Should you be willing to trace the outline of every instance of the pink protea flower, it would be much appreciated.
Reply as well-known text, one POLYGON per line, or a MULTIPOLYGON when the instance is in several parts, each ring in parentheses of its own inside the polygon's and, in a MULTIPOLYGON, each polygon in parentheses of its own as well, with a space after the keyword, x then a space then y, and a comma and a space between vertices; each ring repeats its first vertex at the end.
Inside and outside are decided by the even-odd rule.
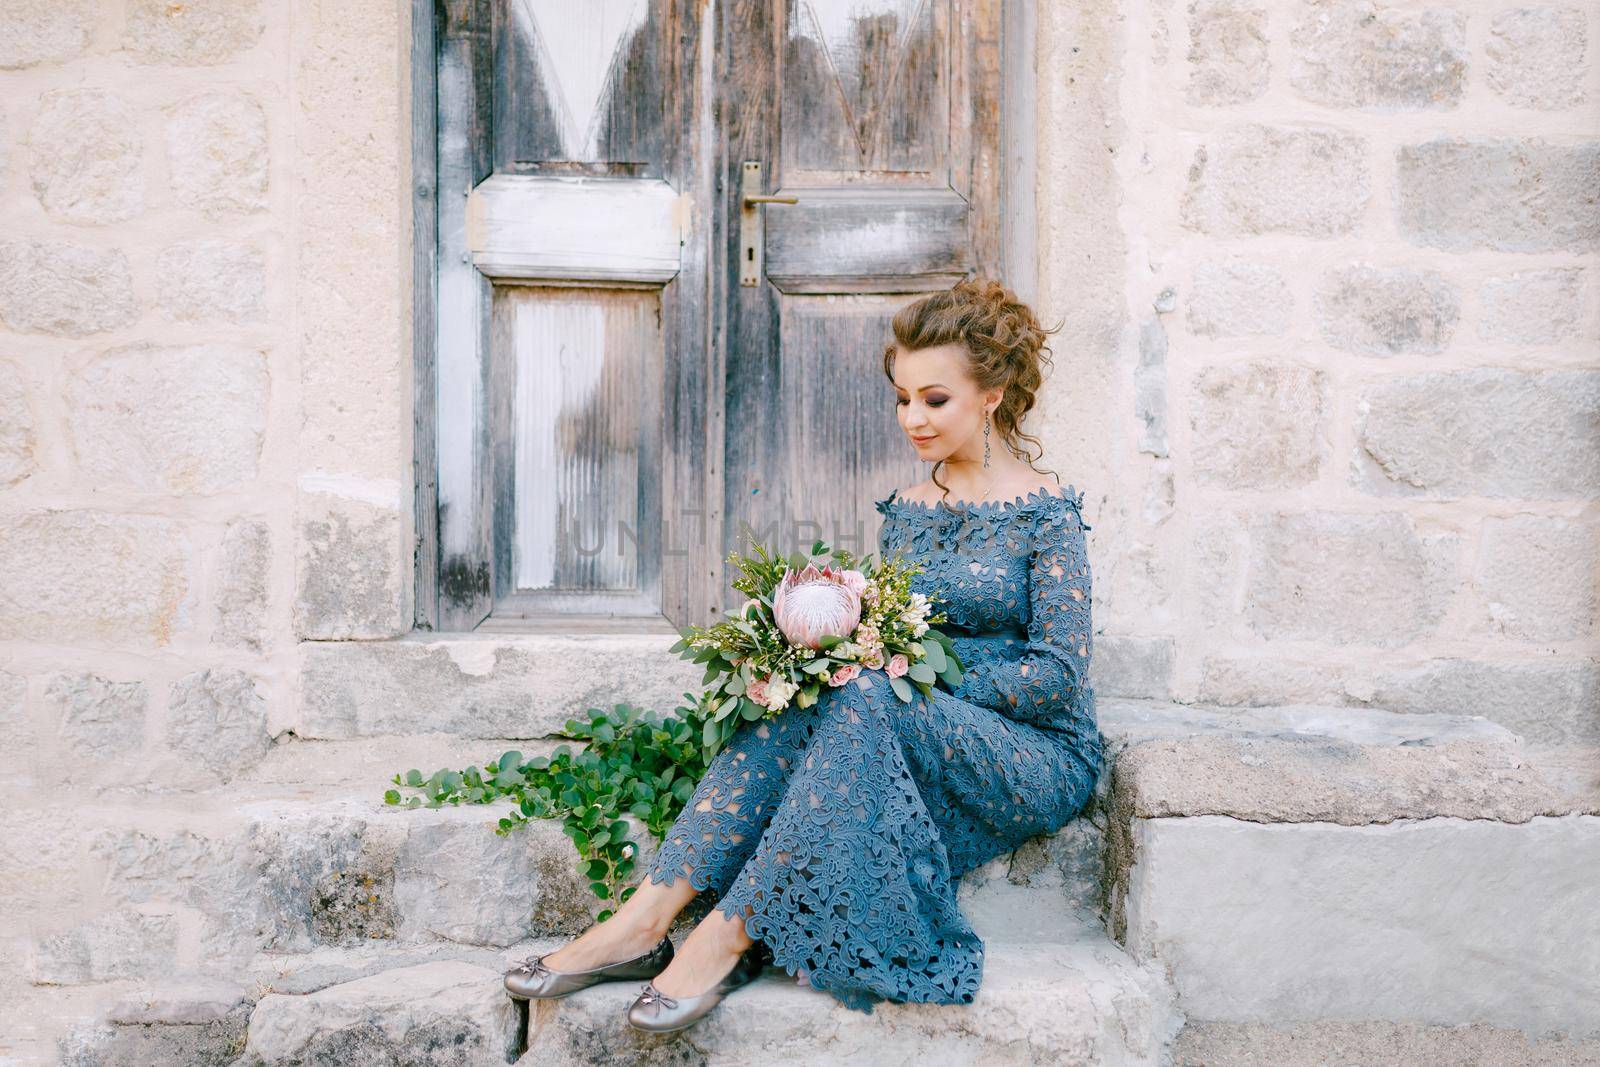
POLYGON ((892 656, 888 662, 885 669, 890 678, 904 676, 909 670, 909 661, 907 656, 901 652, 892 656))
POLYGON ((832 635, 848 637, 859 624, 861 613, 860 595, 847 575, 854 572, 836 571, 829 567, 819 569, 813 564, 798 572, 787 568, 773 595, 773 612, 776 625, 792 644, 818 650, 824 637, 832 635))
POLYGON ((861 667, 857 664, 846 664, 837 668, 829 677, 829 684, 833 687, 840 687, 860 675, 861 667))

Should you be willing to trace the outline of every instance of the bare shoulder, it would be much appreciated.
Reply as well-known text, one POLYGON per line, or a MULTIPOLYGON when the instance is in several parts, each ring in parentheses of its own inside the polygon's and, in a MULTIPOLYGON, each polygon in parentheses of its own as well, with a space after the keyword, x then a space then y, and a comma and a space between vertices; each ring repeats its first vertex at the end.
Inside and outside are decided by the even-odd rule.
MULTIPOLYGON (((991 500, 1005 502, 1039 493, 1057 497, 1066 496, 1063 484, 1054 479, 1041 481, 1035 472, 1026 471, 1027 477, 1020 476, 1002 482, 988 495, 991 500)), ((919 503, 932 504, 945 499, 944 491, 931 480, 931 478, 898 491, 897 496, 901 499, 919 503)))
POLYGON ((908 487, 898 490, 896 494, 899 499, 920 503, 931 504, 936 502, 942 497, 942 491, 929 479, 908 487))

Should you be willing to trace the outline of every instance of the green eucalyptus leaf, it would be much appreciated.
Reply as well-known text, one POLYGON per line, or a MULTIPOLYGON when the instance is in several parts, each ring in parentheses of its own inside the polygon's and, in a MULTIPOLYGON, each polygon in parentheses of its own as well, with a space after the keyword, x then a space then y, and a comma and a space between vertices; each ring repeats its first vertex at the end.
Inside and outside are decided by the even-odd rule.
POLYGON ((919 662, 909 666, 908 675, 912 680, 922 683, 932 683, 937 676, 937 672, 928 664, 924 662, 919 662))
POLYGON ((913 691, 911 685, 902 677, 894 677, 889 679, 892 689, 902 702, 910 702, 913 698, 913 691))

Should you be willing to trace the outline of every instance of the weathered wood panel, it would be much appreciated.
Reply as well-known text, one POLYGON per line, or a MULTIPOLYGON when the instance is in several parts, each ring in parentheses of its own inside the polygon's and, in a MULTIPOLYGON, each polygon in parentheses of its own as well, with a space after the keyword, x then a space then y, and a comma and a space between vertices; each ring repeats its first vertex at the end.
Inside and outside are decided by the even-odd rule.
POLYGON ((679 272, 683 226, 691 207, 667 182, 657 179, 601 179, 499 175, 489 178, 471 192, 467 206, 467 240, 476 269, 492 278, 559 279, 667 282, 679 272))
POLYGON ((661 395, 663 376, 659 291, 500 286, 496 291, 493 336, 497 398, 509 410, 509 418, 497 419, 498 499, 512 501, 509 522, 497 527, 497 613, 572 612, 646 614, 659 609, 661 501, 661 395))
POLYGON ((967 233, 968 204, 951 190, 907 190, 859 188, 785 189, 781 192, 798 195, 799 203, 766 209, 766 268, 768 279, 784 293, 876 292, 929 290, 947 287, 968 274, 971 256, 967 233))
POLYGON ((472 630, 492 607, 492 478, 486 384, 489 282, 470 264, 465 222, 466 195, 490 170, 490 99, 487 80, 492 48, 492 0, 447 0, 441 8, 438 78, 439 106, 438 312, 435 347, 437 366, 436 381, 439 557, 439 627, 448 630, 472 630))

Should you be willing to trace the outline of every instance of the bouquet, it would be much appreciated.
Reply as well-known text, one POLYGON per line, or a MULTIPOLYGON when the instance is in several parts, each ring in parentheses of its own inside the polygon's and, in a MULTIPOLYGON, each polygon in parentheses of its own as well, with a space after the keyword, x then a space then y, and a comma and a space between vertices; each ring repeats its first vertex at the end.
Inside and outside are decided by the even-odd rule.
POLYGON ((897 698, 909 703, 920 689, 926 696, 940 679, 952 690, 960 683, 963 671, 949 638, 932 626, 946 620, 927 596, 910 591, 911 580, 922 568, 897 555, 875 564, 871 554, 859 559, 844 549, 829 552, 824 541, 815 541, 809 555, 778 556, 757 544, 751 555, 727 557, 742 572, 732 585, 748 597, 740 609, 724 612, 730 617, 709 627, 686 627, 670 650, 706 666, 703 701, 707 708, 702 739, 707 760, 716 754, 742 722, 774 717, 790 706, 809 707, 817 701, 824 688, 845 686, 865 669, 883 669, 897 698))

